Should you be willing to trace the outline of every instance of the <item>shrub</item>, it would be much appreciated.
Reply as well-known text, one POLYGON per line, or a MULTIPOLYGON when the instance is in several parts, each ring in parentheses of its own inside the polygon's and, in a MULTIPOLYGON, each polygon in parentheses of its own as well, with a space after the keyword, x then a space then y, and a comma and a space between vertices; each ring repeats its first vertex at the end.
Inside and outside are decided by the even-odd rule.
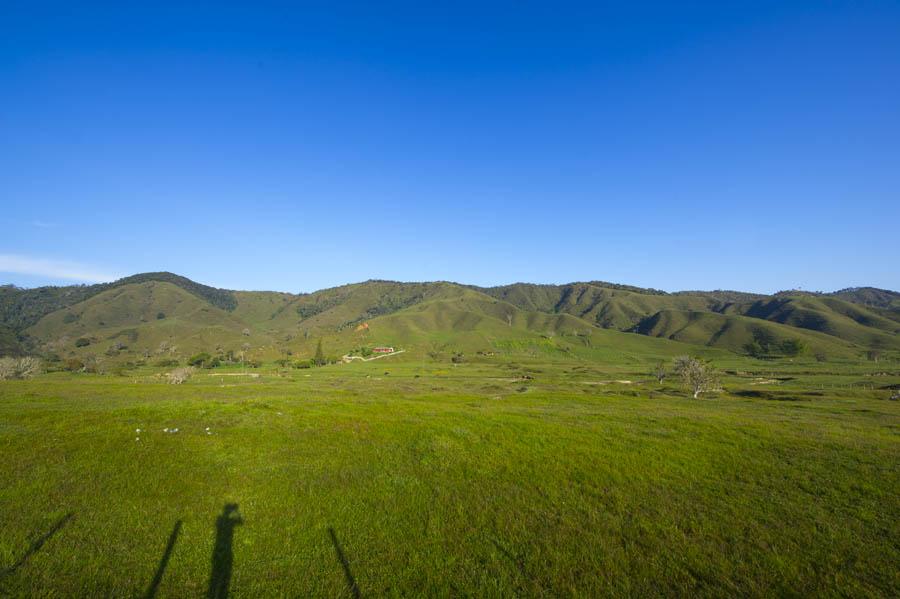
POLYGON ((73 372, 79 372, 84 370, 85 366, 84 362, 82 360, 75 358, 70 358, 65 361, 64 368, 65 370, 73 372))
POLYGON ((0 358, 0 380, 9 380, 16 378, 17 368, 17 359, 8 357, 6 358, 0 358))
POLYGON ((163 359, 156 362, 154 366, 161 367, 174 367, 179 365, 179 361, 175 359, 163 359))
POLYGON ((178 368, 170 372, 165 375, 169 384, 181 384, 191 378, 196 369, 191 366, 178 368))
POLYGON ((299 369, 307 369, 311 368, 313 364, 311 360, 299 360, 293 363, 293 367, 299 369))
POLYGON ((211 355, 206 352, 201 352, 190 357, 187 362, 188 366, 204 367, 211 359, 211 355))
POLYGON ((781 350, 786 356, 793 357, 797 356, 804 352, 806 348, 805 343, 799 339, 787 339, 781 343, 781 350))
POLYGON ((79 338, 75 341, 75 346, 78 347, 84 347, 90 345, 91 342, 90 339, 83 337, 79 338))
POLYGON ((156 316, 157 320, 161 320, 166 318, 165 312, 159 311, 156 316))
POLYGON ((105 369, 102 359, 97 357, 98 356, 90 355, 85 357, 83 370, 88 373, 92 373, 103 374, 105 369))

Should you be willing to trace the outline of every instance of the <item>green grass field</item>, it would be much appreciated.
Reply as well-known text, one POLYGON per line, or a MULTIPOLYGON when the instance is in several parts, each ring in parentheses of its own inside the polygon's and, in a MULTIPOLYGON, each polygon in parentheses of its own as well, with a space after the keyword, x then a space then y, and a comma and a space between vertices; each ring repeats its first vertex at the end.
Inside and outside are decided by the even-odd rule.
POLYGON ((180 387, 163 384, 151 369, 122 376, 57 373, 0 384, 0 596, 218 597, 424 595, 790 595, 897 596, 900 592, 900 403, 888 401, 884 387, 900 382, 900 376, 870 364, 769 363, 734 357, 722 392, 692 401, 674 381, 660 386, 639 369, 588 362, 492 361, 456 365, 400 357, 307 370, 259 370, 257 378, 238 376, 240 370, 203 371, 180 387))

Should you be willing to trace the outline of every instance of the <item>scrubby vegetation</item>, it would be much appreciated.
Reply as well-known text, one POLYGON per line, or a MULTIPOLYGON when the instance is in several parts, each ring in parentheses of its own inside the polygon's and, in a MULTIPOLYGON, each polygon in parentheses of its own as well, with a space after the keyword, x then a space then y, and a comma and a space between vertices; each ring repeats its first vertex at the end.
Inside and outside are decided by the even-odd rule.
POLYGON ((180 367, 170 372, 166 373, 166 378, 169 384, 182 384, 192 377, 196 370, 192 365, 187 367, 180 367))
POLYGON ((5 357, 7 358, 0 358, 0 380, 30 379, 37 375, 42 371, 42 364, 40 359, 29 356, 18 358, 5 357))

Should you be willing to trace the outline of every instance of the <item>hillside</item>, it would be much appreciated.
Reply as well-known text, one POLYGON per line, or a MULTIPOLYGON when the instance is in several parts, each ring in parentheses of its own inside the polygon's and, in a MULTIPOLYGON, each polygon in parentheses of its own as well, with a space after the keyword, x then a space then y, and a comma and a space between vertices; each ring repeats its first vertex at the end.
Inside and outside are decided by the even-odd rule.
POLYGON ((721 350, 777 356, 785 341, 797 341, 811 354, 848 357, 861 355, 873 348, 883 352, 900 350, 900 320, 894 292, 870 288, 846 289, 835 293, 764 296, 736 291, 698 291, 673 293, 594 281, 564 285, 517 284, 486 288, 443 282, 414 283, 374 280, 302 294, 222 290, 169 273, 145 273, 102 285, 24 289, 0 286, 0 352, 5 354, 38 353, 63 357, 102 356, 108 360, 183 358, 199 351, 234 354, 244 348, 262 360, 287 355, 310 356, 320 338, 330 353, 339 355, 355 347, 382 344, 412 348, 421 354, 442 346, 448 351, 491 353, 497 351, 542 352, 589 359, 615 347, 646 355, 668 355, 670 346, 684 352, 721 350))

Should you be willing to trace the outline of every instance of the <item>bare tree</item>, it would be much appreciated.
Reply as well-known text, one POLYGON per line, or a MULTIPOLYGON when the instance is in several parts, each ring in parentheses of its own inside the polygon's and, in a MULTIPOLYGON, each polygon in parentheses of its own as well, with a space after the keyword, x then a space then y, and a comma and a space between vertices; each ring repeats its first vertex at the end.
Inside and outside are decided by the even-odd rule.
POLYGON ((242 332, 242 335, 245 336, 250 336, 251 332, 249 328, 244 328, 242 332))
POLYGON ((195 371, 195 367, 180 367, 170 372, 165 375, 169 384, 181 384, 191 378, 195 371))
POLYGON ((40 359, 29 356, 18 359, 17 368, 17 377, 23 379, 29 379, 40 373, 42 370, 42 364, 40 359))
POLYGON ((16 378, 17 372, 17 360, 14 358, 7 357, 5 358, 0 358, 0 380, 10 380, 16 378))
POLYGON ((437 342, 432 342, 429 349, 426 353, 432 360, 437 361, 441 356, 446 344, 442 344, 437 342))
POLYGON ((244 342, 241 346, 240 356, 241 358, 241 362, 242 370, 244 366, 245 354, 251 347, 250 343, 244 342))
POLYGON ((660 359, 654 367, 651 373, 657 380, 658 384, 662 384, 668 373, 665 362, 660 359))
POLYGON ((685 384, 692 392, 693 398, 697 399, 701 393, 708 392, 717 389, 719 383, 717 374, 713 367, 708 363, 689 356, 679 356, 674 359, 673 373, 681 377, 685 384))
POLYGON ((508 326, 512 327, 513 316, 514 316, 512 312, 510 312, 506 314, 506 318, 508 323, 508 326))

